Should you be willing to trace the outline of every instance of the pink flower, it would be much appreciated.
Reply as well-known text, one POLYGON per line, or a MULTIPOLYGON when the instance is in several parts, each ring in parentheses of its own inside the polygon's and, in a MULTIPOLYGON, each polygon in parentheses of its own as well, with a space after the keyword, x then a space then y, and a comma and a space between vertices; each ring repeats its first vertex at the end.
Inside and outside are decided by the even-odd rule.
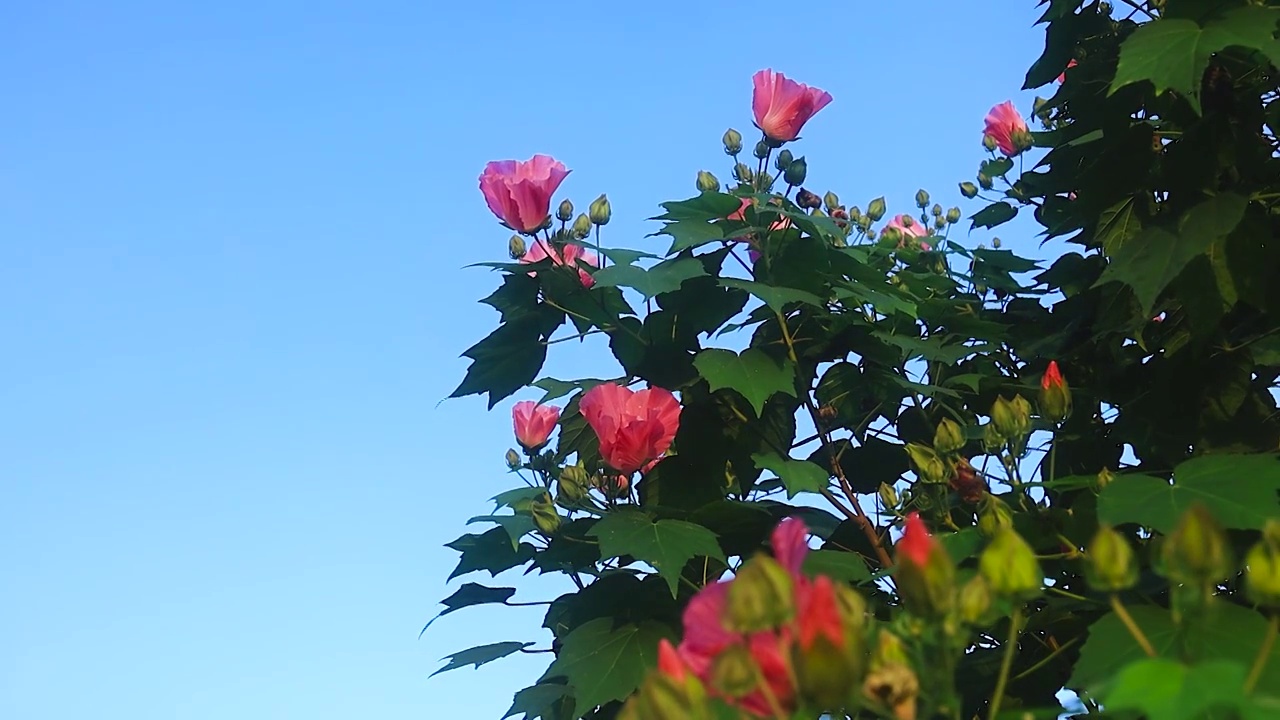
POLYGON ((817 88, 813 88, 786 78, 783 74, 768 69, 757 72, 753 77, 753 110, 756 124, 769 139, 779 142, 795 140, 805 123, 833 99, 830 94, 817 88))
POLYGON ((993 138, 1001 152, 1011 157, 1018 153, 1019 149, 1015 140, 1015 135, 1027 132, 1028 128, 1024 120, 1014 107, 1010 100, 993 107, 985 118, 985 129, 984 134, 993 138))
MULTIPOLYGON (((1059 83, 1064 83, 1066 78, 1066 73, 1064 69, 1064 72, 1058 76, 1057 81, 1059 83)), ((1075 59, 1071 59, 1067 65, 1067 69, 1074 67, 1078 64, 1075 59)))
MULTIPOLYGON (((593 286, 594 280, 589 272, 579 266, 579 260, 594 268, 599 266, 599 260, 595 253, 578 245, 570 243, 565 245, 562 251, 558 252, 544 240, 535 240, 524 255, 520 258, 520 262, 529 264, 534 263, 550 258, 554 264, 569 266, 577 269, 581 283, 584 287, 589 288, 593 286)), ((537 274, 530 272, 531 277, 537 274)))
POLYGON ((479 178, 480 188, 491 211, 505 224, 518 232, 531 233, 539 229, 548 216, 551 197, 569 172, 563 164, 546 155, 534 155, 529 161, 521 162, 512 160, 489 162, 479 178))
POLYGON ((797 517, 790 517, 780 522, 771 535, 771 544, 776 560, 797 579, 801 578, 801 568, 809 550, 806 539, 808 534, 807 527, 803 520, 797 517))
POLYGON ((805 587, 798 602, 799 644, 806 651, 810 650, 818 637, 825 637, 835 648, 843 648, 845 643, 844 628, 833 584, 829 576, 821 575, 814 579, 813 583, 805 587))
POLYGON ((936 539, 931 536, 917 513, 911 512, 906 519, 904 534, 895 547, 899 562, 909 562, 915 565, 922 567, 926 564, 930 556, 938 546, 936 539))
POLYGON ((620 473, 629 474, 641 469, 649 461, 660 457, 669 449, 678 428, 681 406, 669 390, 654 387, 635 392, 626 387, 605 382, 587 391, 580 402, 580 411, 598 437, 602 457, 609 466, 620 473))
POLYGON ((530 451, 535 451, 545 446, 559 419, 560 409, 553 406, 542 405, 533 401, 524 401, 514 404, 512 411, 514 433, 521 446, 530 451))

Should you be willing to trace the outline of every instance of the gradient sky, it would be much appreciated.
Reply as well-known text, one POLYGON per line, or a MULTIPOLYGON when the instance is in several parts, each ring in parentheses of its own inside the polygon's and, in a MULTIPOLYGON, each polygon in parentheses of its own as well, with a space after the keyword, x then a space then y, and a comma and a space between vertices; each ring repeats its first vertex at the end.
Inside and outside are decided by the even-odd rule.
MULTIPOLYGON (((495 312, 476 303, 499 278, 468 263, 504 258, 508 235, 488 213, 475 182, 485 161, 550 152, 574 170, 562 189, 582 207, 604 191, 615 209, 604 243, 662 251, 666 241, 646 237, 658 202, 690 196, 698 168, 729 176, 718 138, 730 124, 750 135, 750 74, 766 66, 831 91, 836 100, 809 124, 794 152, 808 156, 810 186, 861 206, 880 193, 901 213, 921 185, 945 205, 962 204, 955 185, 976 171, 983 114, 1011 96, 1028 112, 1032 96, 1016 92, 1043 39, 1032 0, 989 2, 514 2, 433 4, 418 2, 44 2, 0 10, 0 76, 6 105, 0 123, 0 573, 0 717, 16 720, 175 720, 500 718, 514 691, 536 680, 550 656, 530 655, 427 679, 445 653, 503 639, 548 642, 539 609, 473 608, 418 632, 438 608, 457 554, 443 547, 512 482, 501 461, 510 440, 509 401, 488 414, 479 398, 445 401, 467 367, 458 354, 497 324, 495 312)), ((546 372, 559 377, 606 374, 599 349, 565 343, 552 352, 546 372)), ((1042 258, 1031 224, 1002 229, 1006 246, 1042 258)), ((516 575, 521 600, 552 600, 565 586, 516 575)))

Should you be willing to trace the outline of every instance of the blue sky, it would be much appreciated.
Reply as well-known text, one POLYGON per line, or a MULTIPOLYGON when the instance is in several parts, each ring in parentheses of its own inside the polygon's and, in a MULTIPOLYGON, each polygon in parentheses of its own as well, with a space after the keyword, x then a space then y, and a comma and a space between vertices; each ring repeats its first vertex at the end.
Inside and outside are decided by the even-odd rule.
MULTIPOLYGON (((486 160, 552 153, 574 170, 562 189, 582 207, 604 191, 615 209, 605 244, 662 250, 646 221, 660 201, 690 196, 698 168, 729 176, 718 138, 730 124, 750 134, 750 74, 768 66, 832 92, 836 100, 810 123, 795 153, 808 155, 810 187, 835 190, 851 205, 885 194, 892 212, 908 210, 919 186, 950 206, 979 163, 982 118, 989 106, 1012 96, 1028 111, 1031 97, 1016 91, 1043 38, 1032 2, 763 3, 490 3, 332 2, 48 2, 7 7, 0 53, 6 110, 0 117, 0 431, 0 716, 14 720, 501 717, 514 691, 537 678, 549 656, 524 656, 428 679, 442 655, 477 644, 514 639, 547 643, 538 609, 475 608, 450 616, 416 637, 443 597, 456 554, 442 547, 511 482, 501 460, 510 440, 509 402, 488 414, 479 398, 442 402, 463 375, 462 351, 496 324, 493 310, 473 302, 494 288, 498 276, 465 264, 504 258, 507 235, 486 210, 475 180, 486 160)), ((600 350, 562 344, 552 353, 547 372, 562 377, 604 373, 600 350)), ((517 577, 521 600, 551 600, 566 587, 517 577)), ((1029 224, 1005 246, 1041 257, 1029 224)))

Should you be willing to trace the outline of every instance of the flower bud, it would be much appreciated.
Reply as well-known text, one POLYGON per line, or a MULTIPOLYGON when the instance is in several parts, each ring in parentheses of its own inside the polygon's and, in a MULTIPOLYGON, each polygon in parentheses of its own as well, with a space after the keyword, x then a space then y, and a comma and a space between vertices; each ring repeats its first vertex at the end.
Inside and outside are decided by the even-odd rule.
POLYGON ((1107 593, 1123 591, 1134 586, 1137 582, 1138 572, 1133 550, 1126 538, 1109 526, 1102 524, 1086 549, 1085 560, 1086 579, 1094 590, 1107 593))
POLYGON ((945 483, 949 480, 950 474, 947 464, 934 449, 919 443, 910 443, 906 445, 906 450, 917 474, 922 482, 933 484, 945 483))
POLYGON ((1028 129, 1020 129, 1013 132, 1011 137, 1016 149, 1016 153, 1020 153, 1034 146, 1034 138, 1028 129))
POLYGON ((923 189, 919 189, 915 195, 915 200, 917 207, 923 209, 929 205, 930 197, 928 192, 923 189))
POLYGON ((1215 583, 1228 576, 1232 569, 1230 551, 1224 531, 1212 514, 1201 503, 1194 503, 1181 517, 1173 532, 1166 538, 1162 549, 1165 571, 1170 579, 1189 585, 1207 585, 1215 583))
POLYGON ((1043 575, 1033 550, 1017 532, 1010 528, 997 534, 980 556, 979 563, 980 572, 989 584, 994 594, 1019 601, 1024 601, 1039 594, 1043 585, 1043 575))
POLYGON ((1107 468, 1104 467, 1096 476, 1095 485, 1096 490, 1100 491, 1110 484, 1116 475, 1107 468))
POLYGON ((1268 521, 1263 531, 1263 538, 1246 553, 1245 564, 1246 593, 1253 602, 1263 607, 1274 609, 1280 608, 1280 521, 1272 519, 1268 521))
POLYGON ((869 205, 866 213, 872 222, 878 222, 884 215, 886 211, 886 204, 883 196, 873 200, 869 205))
POLYGON ((895 546, 895 566, 894 573, 898 594, 907 610, 918 617, 935 618, 944 616, 952 606, 954 595, 954 583, 955 569, 951 557, 936 539, 930 535, 917 514, 913 512, 907 518, 904 534, 895 546))
POLYGON ((916 702, 919 691, 919 682, 900 640, 889 632, 882 630, 872 658, 871 670, 863 682, 862 691, 868 697, 890 708, 896 720, 913 720, 916 716, 916 702))
MULTIPOLYGON (((691 678, 685 682, 679 682, 661 673, 651 673, 637 693, 628 703, 627 707, 634 715, 635 720, 684 720, 705 719, 709 717, 706 703, 705 694, 696 678, 691 678)), ((625 720, 626 715, 619 715, 619 720, 625 720)))
POLYGON ((726 155, 737 156, 742 150, 742 137, 740 133, 734 129, 730 128, 724 134, 722 140, 726 155))
POLYGON ((734 178, 740 183, 746 184, 752 181, 754 174, 750 167, 744 163, 738 163, 734 169, 734 178))
POLYGON ((994 538, 1002 532, 1013 528, 1013 514, 1011 508, 1003 501, 987 492, 983 497, 979 507, 978 528, 983 537, 994 538))
POLYGON ((861 222, 863 218, 863 215, 861 211, 857 206, 849 207, 848 213, 850 220, 855 223, 861 222))
POLYGON ((590 478, 584 466, 580 462, 575 465, 565 467, 560 471, 558 481, 558 497, 568 503, 575 503, 581 500, 587 493, 590 483, 590 478))
POLYGON ((757 142, 753 149, 753 155, 758 159, 763 159, 767 157, 771 150, 767 143, 762 140, 757 142))
POLYGON ((964 502, 969 503, 979 502, 988 489, 985 479, 979 476, 976 470, 966 457, 956 457, 952 465, 950 484, 964 502))
POLYGON ((943 210, 940 204, 935 203, 930 210, 930 214, 935 218, 939 218, 943 216, 943 210))
POLYGON ((611 217, 611 206, 605 194, 602 194, 590 204, 588 213, 590 221, 597 226, 603 226, 607 224, 611 217))
POLYGON ((949 224, 957 224, 961 218, 961 210, 957 207, 952 207, 945 212, 945 221, 949 224))
POLYGON ((699 191, 704 193, 709 192, 718 192, 720 189, 720 182, 713 174, 707 171, 699 171, 697 175, 696 186, 699 191))
POLYGON ((991 177, 980 172, 977 176, 979 186, 984 190, 991 190, 993 187, 993 181, 991 177))
POLYGON ((966 440, 963 428, 957 423, 949 418, 943 418, 939 423, 936 429, 933 441, 934 448, 938 453, 947 454, 958 451, 965 446, 966 440))
POLYGON ((509 255, 513 260, 517 260, 524 256, 526 252, 526 246, 522 238, 518 235, 512 235, 509 241, 509 255))
POLYGON ((793 186, 798 186, 804 183, 807 175, 807 163, 803 156, 792 161, 787 167, 784 172, 783 177, 787 184, 793 186))
POLYGON ((756 177, 756 181, 757 187, 767 189, 771 187, 774 181, 774 177, 767 172, 761 172, 756 177))
POLYGON ((791 151, 783 148, 775 159, 775 167, 780 172, 784 172, 794 160, 794 157, 791 151))
POLYGON ((947 227, 947 221, 942 217, 936 217, 934 221, 934 229, 937 231, 941 231, 947 227))
POLYGON ((835 211, 840 205, 838 197, 834 192, 829 191, 824 194, 823 199, 824 204, 828 211, 835 211))
POLYGON ((990 422, 983 426, 983 434, 982 439, 984 451, 988 454, 996 454, 1002 449, 1006 441, 999 431, 994 422, 990 422))
POLYGON ((549 494, 544 492, 542 495, 534 499, 530 507, 530 511, 536 528, 545 535, 554 535, 560 527, 562 520, 549 494))
POLYGON ((519 454, 513 449, 509 449, 505 455, 505 459, 506 463, 510 469, 515 470, 522 467, 522 462, 519 454))
POLYGON ((992 247, 995 249, 1000 249, 1002 242, 999 237, 994 237, 992 240, 992 247))
POLYGON ((878 496, 886 509, 893 509, 898 507, 899 501, 899 497, 897 491, 894 486, 887 483, 881 483, 878 492, 878 496))
POLYGON ((583 239, 589 236, 591 228, 591 221, 587 214, 579 214, 575 219, 571 227, 572 236, 578 239, 583 239))
POLYGON ((799 207, 810 210, 814 210, 820 212, 821 202, 817 195, 805 189, 801 188, 796 195, 796 203, 799 207))
POLYGON ((727 617, 723 619, 725 626, 733 631, 748 633, 774 628, 790 620, 794 613, 792 576, 777 561, 766 555, 757 555, 743 566, 729 586, 726 603, 727 617))
POLYGON ((962 586, 958 594, 957 607, 961 621, 969 625, 984 625, 990 622, 993 603, 992 593, 988 583, 982 575, 978 573, 962 586))
POLYGON ((1072 397, 1070 388, 1060 372, 1056 361, 1051 361, 1041 380, 1040 407, 1042 417, 1050 423, 1056 424, 1066 419, 1071 414, 1072 404, 1072 397))
MULTIPOLYGON (((991 412, 992 423, 1002 437, 1016 441, 1021 439, 1030 428, 1029 404, 1024 410, 1018 402, 1022 395, 1017 395, 1013 401, 1005 400, 1003 396, 999 396, 993 405, 991 412)), ((1022 404, 1026 403, 1025 399, 1022 399, 1022 404)))
POLYGON ((719 653, 711 663, 710 674, 710 684, 718 692, 729 698, 738 698, 749 694, 756 689, 760 672, 749 650, 740 643, 735 643, 719 653))
POLYGON ((805 606, 799 612, 798 642, 793 646, 792 658, 800 693, 814 708, 829 709, 839 708, 847 698, 849 688, 856 679, 856 671, 860 670, 862 647, 851 648, 852 639, 847 632, 834 584, 828 576, 818 576, 804 595, 805 606))
POLYGON ((557 219, 562 222, 567 222, 573 218, 574 207, 571 201, 567 198, 562 200, 557 209, 556 216, 557 219))
POLYGON ((915 224, 915 220, 910 216, 905 214, 900 216, 899 221, 904 228, 911 228, 915 224))
POLYGON ((970 199, 975 198, 979 191, 977 186, 970 182, 963 182, 959 184, 960 192, 965 198, 970 199))
POLYGON ((998 148, 998 140, 993 136, 989 134, 984 134, 982 141, 982 145, 987 151, 993 152, 998 148))

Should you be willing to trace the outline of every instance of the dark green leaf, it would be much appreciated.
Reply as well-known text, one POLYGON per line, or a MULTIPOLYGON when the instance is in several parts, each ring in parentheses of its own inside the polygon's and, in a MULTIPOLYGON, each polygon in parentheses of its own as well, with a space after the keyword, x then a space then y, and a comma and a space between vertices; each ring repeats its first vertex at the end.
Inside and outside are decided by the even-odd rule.
POLYGON ((665 202, 660 205, 668 212, 650 219, 655 220, 681 221, 690 220, 704 222, 724 218, 738 211, 741 206, 742 200, 736 196, 722 193, 707 192, 689 200, 665 202))
POLYGON ((520 538, 536 529, 535 528, 531 515, 520 513, 508 515, 486 515, 473 517, 468 520, 467 525, 479 522, 487 522, 494 523, 502 527, 509 536, 513 550, 518 550, 520 538))
POLYGON ((1280 463, 1274 455, 1208 455, 1184 462, 1175 469, 1173 484, 1161 478, 1142 475, 1119 475, 1104 489, 1099 498, 1098 515, 1100 520, 1110 524, 1135 523, 1164 532, 1171 531, 1183 513, 1195 502, 1202 503, 1225 527, 1259 529, 1271 518, 1280 517, 1280 504, 1276 494, 1280 487, 1280 463))
POLYGON ((545 403, 563 397, 577 390, 586 391, 597 385, 611 381, 596 379, 586 379, 571 381, 565 381, 552 378, 541 378, 531 385, 544 390, 545 394, 538 402, 545 403))
POLYGON ((533 499, 545 493, 545 489, 541 487, 529 487, 525 486, 501 493, 491 499, 499 507, 510 507, 517 511, 524 510, 533 499))
POLYGON ((566 637, 556 659, 541 679, 564 677, 572 689, 577 702, 575 713, 581 715, 600 705, 616 700, 623 700, 638 687, 648 671, 657 665, 657 645, 664 638, 670 639, 673 634, 667 626, 652 621, 615 627, 612 618, 598 618, 580 626, 566 637))
POLYGON ((679 576, 686 563, 695 557, 702 556, 724 560, 723 553, 713 533, 701 526, 679 520, 660 520, 656 522, 647 514, 638 510, 627 509, 609 513, 596 524, 589 534, 599 540, 601 557, 605 559, 625 556, 629 556, 653 566, 668 584, 674 597, 677 591, 679 576))
POLYGON ((781 480, 790 498, 801 492, 819 492, 827 487, 831 473, 816 464, 808 461, 780 457, 776 452, 752 454, 752 459, 758 467, 771 471, 781 480))
POLYGON ((766 401, 775 393, 783 393, 796 397, 794 368, 788 359, 779 363, 759 348, 751 348, 740 354, 721 349, 710 349, 700 352, 693 361, 700 375, 707 380, 712 391, 728 388, 740 393, 751 405, 759 418, 766 401))
POLYGON ((993 228, 1014 218, 1018 212, 1017 207, 1005 202, 996 202, 977 212, 970 218, 972 222, 971 229, 980 228, 993 228))
POLYGON ((480 666, 513 654, 534 644, 530 642, 519 642, 509 641, 474 647, 446 656, 448 663, 431 675, 432 677, 444 672, 468 666, 479 668, 480 666))
POLYGON ((799 302, 819 307, 824 307, 824 301, 816 295, 805 291, 784 287, 777 287, 753 281, 742 280, 734 278, 724 278, 719 282, 722 286, 746 291, 765 302, 769 307, 777 312, 782 312, 788 303, 799 302))
POLYGON ((1007 157, 985 160, 981 165, 979 172, 991 178, 1003 177, 1013 166, 1013 161, 1007 157))
POLYGON ((662 262, 646 270, 633 265, 614 265, 598 271, 594 275, 596 285, 604 287, 629 287, 635 289, 647 298, 651 298, 659 294, 677 290, 684 281, 706 274, 701 263, 692 258, 678 258, 662 262))
POLYGON ((463 553, 457 566, 449 576, 449 580, 462 575, 479 570, 486 570, 493 576, 511 568, 524 564, 533 558, 535 550, 531 544, 523 543, 514 549, 509 536, 505 528, 495 527, 480 535, 470 534, 464 535, 445 546, 463 553))
POLYGON ((566 684, 539 683, 521 690, 516 693, 511 707, 501 720, 523 714, 522 720, 556 720, 555 707, 569 692, 570 688, 566 684))
POLYGON ((450 396, 455 398, 473 394, 488 393, 490 410, 499 402, 533 381, 539 372, 546 357, 546 345, 541 341, 563 321, 563 313, 549 317, 543 315, 523 317, 519 320, 505 323, 487 337, 464 352, 463 356, 473 360, 463 380, 450 396))
POLYGON ((516 589, 507 587, 495 588, 472 583, 466 583, 450 596, 440 602, 447 607, 442 611, 423 628, 423 632, 439 618, 464 608, 477 605, 488 604, 503 604, 515 594, 516 589))
POLYGON ((813 550, 806 557, 803 567, 803 571, 811 576, 822 575, 828 576, 835 580, 848 583, 859 583, 870 579, 871 575, 864 560, 857 553, 835 550, 813 550))

